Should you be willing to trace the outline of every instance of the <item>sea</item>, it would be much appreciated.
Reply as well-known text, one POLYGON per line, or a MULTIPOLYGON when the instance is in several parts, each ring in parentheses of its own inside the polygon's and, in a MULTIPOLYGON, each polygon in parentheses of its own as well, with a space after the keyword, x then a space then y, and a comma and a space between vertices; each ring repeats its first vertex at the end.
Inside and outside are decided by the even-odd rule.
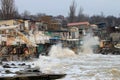
MULTIPOLYGON (((38 59, 35 59, 32 61, 28 63, 34 63, 34 67, 39 67, 41 72, 43 73, 56 74, 65 74, 67 75, 63 78, 59 79, 56 80, 120 80, 120 55, 107 55, 97 54, 93 52, 93 48, 92 47, 93 45, 97 45, 99 44, 99 40, 97 38, 93 37, 90 36, 92 35, 87 35, 84 39, 82 43, 83 43, 83 46, 79 48, 83 49, 82 50, 82 52, 80 52, 77 54, 76 54, 70 49, 66 47, 63 48, 62 45, 63 44, 57 44, 52 46, 49 52, 49 56, 46 56, 40 55, 38 59)), ((1 71, 0 75, 3 76, 6 76, 6 75, 7 74, 3 75, 1 71)), ((1 69, 5 72, 3 67, 0 68, 1 69)), ((13 76, 16 74, 12 75, 7 75, 9 76, 13 76)), ((16 63, 18 63, 17 61, 16 63)), ((13 72, 13 69, 12 70, 13 72)))
POLYGON ((92 46, 95 45, 99 45, 99 39, 95 37, 91 36, 91 34, 86 35, 83 40, 82 52, 80 52, 77 54, 74 53, 71 49, 67 48, 63 48, 62 45, 63 44, 57 44, 52 46, 50 52, 49 51, 49 56, 44 56, 40 55, 38 60, 36 60, 36 66, 39 66, 41 71, 45 73, 65 74, 67 74, 66 77, 65 77, 61 79, 56 79, 59 80, 120 80, 120 55, 107 55, 97 54, 93 52, 93 50, 92 46))

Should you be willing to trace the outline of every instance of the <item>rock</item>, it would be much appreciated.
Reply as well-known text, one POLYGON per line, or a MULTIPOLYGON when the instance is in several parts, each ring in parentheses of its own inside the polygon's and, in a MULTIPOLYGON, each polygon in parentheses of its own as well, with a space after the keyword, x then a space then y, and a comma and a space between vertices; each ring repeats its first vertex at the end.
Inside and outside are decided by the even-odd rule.
POLYGON ((43 73, 38 69, 40 68, 29 68, 25 71, 28 72, 40 72, 43 73))
POLYGON ((1 61, 8 61, 7 58, 3 58, 1 61))
POLYGON ((24 63, 22 64, 21 65, 21 66, 25 66, 27 64, 24 63))
POLYGON ((16 72, 14 73, 20 75, 22 74, 20 71, 18 71, 16 72))
POLYGON ((32 71, 34 72, 41 72, 37 69, 36 69, 34 70, 32 71))
POLYGON ((12 73, 10 70, 7 70, 5 71, 7 74, 12 73))
POLYGON ((10 65, 15 66, 15 64, 13 63, 10 65))
POLYGON ((0 65, 2 65, 2 61, 0 61, 0 65))
POLYGON ((2 68, 12 68, 7 64, 2 66, 4 67, 2 68))
POLYGON ((23 63, 21 64, 17 64, 20 66, 25 66, 27 64, 23 63))

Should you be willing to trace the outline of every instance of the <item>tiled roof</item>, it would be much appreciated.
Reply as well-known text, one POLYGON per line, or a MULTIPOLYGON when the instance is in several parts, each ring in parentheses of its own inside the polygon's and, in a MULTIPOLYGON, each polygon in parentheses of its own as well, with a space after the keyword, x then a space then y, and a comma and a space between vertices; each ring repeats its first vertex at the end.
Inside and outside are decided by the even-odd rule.
POLYGON ((68 23, 67 26, 74 26, 85 25, 89 25, 89 22, 76 22, 74 23, 68 23))

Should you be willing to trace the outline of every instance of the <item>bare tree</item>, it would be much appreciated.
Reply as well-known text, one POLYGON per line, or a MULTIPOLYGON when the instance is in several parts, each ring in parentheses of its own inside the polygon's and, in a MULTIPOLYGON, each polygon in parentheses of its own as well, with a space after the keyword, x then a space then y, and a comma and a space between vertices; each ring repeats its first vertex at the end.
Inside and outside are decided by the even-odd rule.
POLYGON ((41 16, 42 17, 47 15, 44 13, 38 13, 36 14, 37 20, 41 20, 41 16))
POLYGON ((76 7, 75 1, 73 1, 71 6, 69 8, 70 10, 68 20, 70 22, 74 22, 75 21, 75 17, 76 7))
POLYGON ((15 18, 18 14, 18 12, 15 6, 14 1, 15 0, 1 0, 1 7, 0 14, 2 19, 10 19, 15 18))
POLYGON ((21 15, 22 15, 22 18, 30 18, 31 14, 29 11, 25 10, 21 15))
POLYGON ((89 15, 83 13, 84 9, 81 7, 80 6, 79 12, 77 18, 77 22, 84 21, 89 21, 89 15))
POLYGON ((83 8, 81 6, 78 14, 77 19, 78 22, 83 20, 84 15, 83 12, 83 8))

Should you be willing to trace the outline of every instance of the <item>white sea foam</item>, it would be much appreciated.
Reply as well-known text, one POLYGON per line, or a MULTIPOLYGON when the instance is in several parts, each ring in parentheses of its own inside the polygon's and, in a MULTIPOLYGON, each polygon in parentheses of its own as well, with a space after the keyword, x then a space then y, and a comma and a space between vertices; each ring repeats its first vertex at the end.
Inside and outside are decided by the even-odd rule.
POLYGON ((120 68, 119 66, 120 66, 119 62, 120 60, 120 56, 113 55, 109 55, 93 54, 93 50, 92 46, 94 45, 98 45, 99 44, 99 40, 94 37, 93 38, 91 34, 89 34, 84 37, 84 43, 82 47, 84 49, 82 53, 79 53, 84 55, 78 55, 76 56, 73 52, 71 53, 68 51, 64 51, 64 48, 61 47, 61 44, 52 46, 52 47, 49 53, 51 55, 49 56, 40 56, 40 58, 37 62, 37 64, 41 64, 39 65, 42 71, 48 73, 66 73, 67 75, 66 77, 62 79, 57 79, 60 80, 119 80, 120 68))
POLYGON ((92 37, 94 36, 90 33, 88 34, 87 35, 83 37, 83 45, 81 47, 81 52, 78 53, 81 54, 87 54, 94 53, 93 50, 93 48, 94 46, 99 44, 99 41, 97 37, 92 37))
MULTIPOLYGON (((89 53, 93 53, 91 46, 94 45, 98 44, 98 42, 95 42, 94 37, 90 37, 92 36, 89 34, 84 42, 85 44, 83 46, 85 52, 83 52, 83 54, 87 53, 87 55, 78 55, 74 54, 74 52, 67 48, 67 50, 63 48, 61 44, 52 46, 52 47, 49 53, 51 55, 49 56, 42 56, 40 55, 39 59, 35 60, 34 62, 34 66, 39 67, 42 72, 45 73, 58 73, 56 74, 62 73, 66 73, 67 75, 66 77, 62 79, 57 79, 60 80, 118 80, 120 79, 119 74, 120 76, 120 59, 120 55, 107 55, 95 54, 91 54, 89 53)), ((2 75, 1 73, 0 75, 2 75)))
POLYGON ((50 51, 49 54, 50 56, 55 57, 71 57, 76 56, 75 52, 71 50, 68 48, 63 48, 61 43, 57 44, 52 46, 50 51))

